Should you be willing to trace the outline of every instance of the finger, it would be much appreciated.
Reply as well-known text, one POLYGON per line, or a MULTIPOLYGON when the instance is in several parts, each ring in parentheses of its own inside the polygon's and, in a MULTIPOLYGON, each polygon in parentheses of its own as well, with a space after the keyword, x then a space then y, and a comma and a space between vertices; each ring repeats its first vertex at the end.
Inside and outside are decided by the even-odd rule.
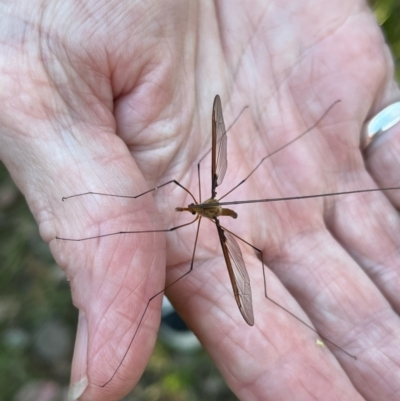
MULTIPOLYGON (((340 326, 330 324, 330 319, 321 322, 313 300, 325 293, 333 298, 325 304, 348 305, 342 310, 331 305, 331 315, 346 323, 338 333, 338 338, 342 338, 350 343, 356 339, 356 349, 358 342, 359 352, 354 352, 363 362, 348 366, 344 357, 346 370, 358 390, 368 399, 380 399, 375 394, 384 394, 388 400, 393 396, 392 388, 397 384, 398 362, 397 354, 392 351, 398 348, 396 332, 400 329, 397 315, 391 309, 388 301, 397 308, 398 302, 398 255, 400 222, 397 213, 387 199, 385 193, 344 195, 339 197, 326 198, 322 225, 326 224, 337 241, 323 242, 327 255, 320 254, 317 262, 308 263, 316 271, 320 271, 321 289, 314 294, 312 288, 319 288, 316 281, 311 287, 297 288, 298 282, 311 283, 310 279, 301 280, 297 270, 281 276, 280 269, 276 271, 300 301, 304 296, 309 304, 302 304, 322 332, 334 333, 340 326), (365 386, 364 381, 359 378, 363 375, 370 377, 384 377, 386 381, 365 386), (331 271, 335 272, 334 276, 325 278, 331 271), (351 332, 353 340, 347 338, 351 332), (331 248, 337 250, 329 252, 331 248)), ((323 152, 323 171, 327 173, 324 178, 328 188, 327 192, 335 192, 371 188, 376 186, 365 171, 361 158, 356 153, 352 154, 352 147, 346 145, 347 141, 334 139, 329 145, 329 152, 323 152), (337 154, 341 159, 340 163, 329 164, 331 154, 337 154)), ((305 213, 304 202, 295 204, 301 211, 301 216, 296 217, 296 211, 293 207, 291 222, 302 217, 301 233, 309 233, 308 222, 314 220, 305 213)), ((344 128, 340 131, 344 139, 351 140, 351 133, 344 128)), ((318 255, 314 248, 302 245, 314 258, 318 255)), ((329 143, 332 137, 325 134, 324 139, 329 143)), ((292 249, 292 255, 299 254, 299 250, 292 249)), ((311 268, 306 265, 298 270, 307 269, 311 268)))
MULTIPOLYGON (((375 381, 373 385, 365 387, 363 384, 365 379, 360 380, 359 374, 354 378, 356 386, 363 389, 363 394, 368 394, 369 399, 378 399, 383 396, 387 399, 395 399, 393 389, 396 385, 399 372, 400 356, 395 351, 399 346, 398 333, 400 329, 400 322, 398 315, 400 304, 398 293, 400 282, 400 276, 398 266, 400 265, 399 248, 400 219, 397 212, 386 197, 386 193, 371 193, 354 195, 338 198, 327 222, 335 237, 364 271, 366 275, 354 282, 358 289, 351 294, 351 300, 357 305, 358 313, 354 320, 356 324, 357 341, 362 345, 363 360, 364 364, 360 370, 361 374, 371 377, 385 377, 383 381, 375 381), (360 298, 357 304, 357 298, 352 294, 360 292, 364 293, 364 302, 360 298)), ((364 187, 373 187, 373 183, 368 177, 357 174, 358 179, 351 180, 347 187, 357 185, 364 187)))
MULTIPOLYGON (((379 186, 382 187, 399 186, 400 182, 397 172, 399 171, 400 159, 400 124, 398 123, 378 136, 376 135, 369 146, 364 151, 365 161, 368 170, 379 186)), ((364 132, 369 121, 375 115, 379 113, 386 107, 391 104, 400 100, 400 92, 396 84, 392 83, 393 88, 389 94, 370 110, 368 120, 364 125, 362 135, 365 135, 364 132)), ((400 191, 398 192, 388 192, 386 195, 391 201, 396 208, 400 208, 400 191)))
POLYGON ((383 396, 386 400, 395 399, 393 389, 398 383, 396 378, 399 374, 400 355, 396 352, 400 344, 397 334, 400 330, 400 321, 398 317, 399 304, 398 289, 400 283, 399 270, 400 259, 398 251, 399 247, 400 219, 390 203, 382 193, 375 193, 343 198, 338 201, 333 211, 331 229, 337 239, 362 269, 365 273, 353 282, 354 288, 351 293, 351 302, 357 310, 357 314, 354 318, 355 326, 353 330, 353 334, 360 346, 363 364, 357 376, 353 377, 356 386, 361 389, 368 399, 378 399, 383 396), (381 377, 386 379, 381 381, 375 381, 373 385, 364 387, 365 377, 360 381, 360 374, 372 377, 381 377), (363 297, 357 297, 361 292, 363 297))
MULTIPOLYGON (((400 301, 398 293, 398 287, 400 283, 400 272, 398 268, 400 261, 400 256, 398 250, 400 246, 400 221, 398 213, 387 198, 389 192, 380 192, 349 195, 338 198, 330 214, 328 223, 333 233, 343 246, 363 269, 396 311, 400 312, 400 301)), ((373 188, 375 184, 366 174, 358 174, 345 185, 346 188, 358 186, 373 188)))
MULTIPOLYGON (((268 255, 272 267, 300 302, 323 335, 338 343, 337 337, 354 348, 352 352, 362 361, 351 365, 342 353, 336 353, 356 387, 368 399, 380 399, 375 394, 385 394, 387 399, 393 396, 392 387, 396 382, 398 359, 393 350, 398 348, 396 332, 400 329, 397 315, 391 309, 385 297, 398 303, 394 289, 398 287, 397 258, 399 223, 398 215, 382 193, 345 195, 325 199, 324 220, 318 220, 319 200, 305 200, 292 205, 288 204, 289 217, 282 221, 301 222, 296 231, 277 246, 271 246, 268 255), (326 224, 335 238, 317 238, 307 244, 307 236, 326 224), (371 377, 370 386, 365 386, 362 375, 371 377), (386 377, 385 381, 380 383, 373 382, 372 377, 386 377), (282 260, 285 254, 287 259, 275 266, 276 261, 282 260), (273 255, 271 248, 283 251, 273 255), (301 277, 306 271, 310 276, 301 277), (318 299, 326 300, 318 305, 318 299), (363 272, 362 267, 368 273, 369 277, 363 272), (295 265, 301 261, 300 266, 295 265)), ((339 154, 344 162, 330 166, 328 157, 324 156, 323 171, 327 172, 324 182, 333 184, 327 192, 345 191, 357 189, 373 188, 374 184, 364 169, 360 158, 351 154, 351 147, 339 147, 340 141, 335 140, 329 147, 331 153, 339 154)), ((287 234, 296 225, 292 223, 279 230, 287 234)))
MULTIPOLYGON (((100 128, 97 115, 89 113, 85 125, 70 116, 76 115, 63 105, 58 105, 56 89, 50 84, 48 88, 53 95, 34 103, 32 109, 40 104, 54 101, 63 111, 62 116, 49 106, 45 112, 39 108, 38 112, 51 117, 39 121, 32 121, 31 113, 22 119, 15 119, 2 136, 2 158, 25 197, 39 225, 42 238, 50 244, 55 259, 64 270, 71 283, 71 288, 74 304, 84 313, 87 323, 87 331, 80 326, 77 338, 79 343, 87 343, 87 350, 78 345, 73 368, 80 370, 72 373, 73 380, 88 380, 88 387, 81 399, 107 400, 120 398, 130 390, 141 375, 153 349, 159 319, 160 301, 155 300, 143 322, 143 330, 139 331, 138 338, 115 375, 115 379, 105 388, 100 387, 115 373, 126 352, 148 300, 158 289, 163 287, 165 259, 164 238, 154 234, 144 234, 140 237, 130 236, 117 236, 78 242, 56 240, 55 237, 74 238, 104 234, 114 231, 148 228, 153 229, 155 224, 156 209, 151 197, 134 202, 124 199, 109 198, 105 200, 94 196, 75 198, 62 202, 62 197, 92 190, 130 195, 135 195, 148 189, 142 175, 124 144, 113 132, 113 120, 103 105, 99 105, 107 117, 100 128), (81 369, 86 358, 86 373, 81 369), (88 338, 84 340, 85 331, 88 338)), ((76 95, 71 93, 71 100, 76 95)))
MULTIPOLYGON (((76 242, 56 240, 51 241, 51 249, 70 280, 74 304, 85 313, 88 327, 87 374, 89 385, 87 392, 81 399, 106 399, 112 394, 119 397, 126 393, 139 379, 149 358, 154 345, 159 317, 160 300, 155 300, 146 311, 147 302, 153 294, 163 287, 163 271, 165 252, 162 236, 154 233, 120 234, 76 242), (146 310, 139 330, 138 326, 146 310)), ((158 225, 154 219, 157 214, 150 195, 146 199, 140 198, 136 200, 90 195, 68 199, 60 203, 56 209, 58 218, 55 231, 59 237, 76 239, 129 231, 154 230, 158 225)), ((73 184, 58 182, 64 190, 57 189, 58 194, 73 194, 99 188, 106 193, 128 195, 136 195, 147 189, 126 148, 123 152, 113 151, 118 162, 102 164, 107 156, 101 151, 94 157, 101 163, 85 160, 85 167, 74 171, 70 168, 67 176, 80 176, 73 184)))

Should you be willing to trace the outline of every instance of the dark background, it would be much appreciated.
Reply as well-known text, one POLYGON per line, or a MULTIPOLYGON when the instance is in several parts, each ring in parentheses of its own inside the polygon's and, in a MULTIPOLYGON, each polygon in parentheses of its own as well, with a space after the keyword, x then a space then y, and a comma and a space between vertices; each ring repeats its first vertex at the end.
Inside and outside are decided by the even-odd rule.
MULTIPOLYGON (((30 213, 23 197, 16 188, 0 161, 0 382, 0 401, 66 401, 69 381, 69 373, 78 311, 72 306, 69 287, 64 275, 55 263, 46 244, 40 238, 36 224, 30 213)), ((189 400, 228 401, 237 399, 227 388, 224 382, 206 353, 201 350, 191 354, 181 354, 174 351, 159 341, 151 360, 138 386, 124 400, 148 401, 159 400, 170 401, 189 400)), ((400 81, 400 2, 396 0, 377 0, 370 2, 390 44, 396 64, 396 78, 400 81)))

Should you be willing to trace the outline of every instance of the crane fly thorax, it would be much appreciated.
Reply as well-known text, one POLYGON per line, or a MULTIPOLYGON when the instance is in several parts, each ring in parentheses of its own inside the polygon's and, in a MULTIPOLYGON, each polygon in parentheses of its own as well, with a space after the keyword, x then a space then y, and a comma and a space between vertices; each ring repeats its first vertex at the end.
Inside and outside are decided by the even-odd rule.
POLYGON ((221 207, 218 200, 214 198, 211 198, 200 204, 191 204, 186 208, 176 208, 176 211, 187 211, 193 214, 197 214, 201 217, 212 219, 216 218, 220 216, 229 216, 233 218, 237 218, 237 213, 230 209, 221 207))

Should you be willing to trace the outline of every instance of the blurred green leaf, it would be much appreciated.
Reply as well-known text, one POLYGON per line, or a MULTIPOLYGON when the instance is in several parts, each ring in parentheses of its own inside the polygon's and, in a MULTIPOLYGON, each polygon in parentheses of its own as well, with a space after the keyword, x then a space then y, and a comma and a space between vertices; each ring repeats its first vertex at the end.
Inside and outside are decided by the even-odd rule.
POLYGON ((400 82, 400 22, 400 2, 397 0, 372 0, 370 3, 373 9, 378 22, 381 26, 385 34, 387 42, 392 52, 395 64, 395 73, 397 81, 400 82))

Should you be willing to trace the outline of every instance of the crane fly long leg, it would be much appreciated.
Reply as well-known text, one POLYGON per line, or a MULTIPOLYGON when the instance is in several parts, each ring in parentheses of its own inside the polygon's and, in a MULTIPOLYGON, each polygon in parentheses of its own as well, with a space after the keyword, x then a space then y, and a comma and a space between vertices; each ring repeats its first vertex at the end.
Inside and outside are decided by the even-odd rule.
MULTIPOLYGON (((315 198, 321 197, 338 196, 352 194, 374 192, 379 192, 395 190, 399 190, 400 187, 390 187, 386 188, 378 188, 359 190, 348 191, 332 193, 315 194, 311 195, 289 197, 279 198, 272 198, 253 200, 245 200, 225 202, 218 202, 218 206, 232 205, 243 204, 264 203, 286 201, 315 198)), ((210 203, 206 205, 201 205, 202 208, 207 208, 215 206, 216 204, 210 203)))
MULTIPOLYGON (((228 253, 232 254, 241 255, 236 257, 237 260, 241 259, 241 263, 237 263, 237 266, 242 265, 240 268, 240 272, 245 272, 244 275, 248 277, 247 271, 244 263, 240 249, 237 243, 234 239, 235 237, 258 252, 260 256, 262 267, 264 286, 264 292, 265 298, 300 322, 305 326, 314 332, 320 337, 324 340, 337 348, 352 358, 356 360, 356 356, 353 355, 348 352, 335 343, 319 333, 315 328, 308 324, 298 317, 293 313, 268 296, 267 291, 266 279, 265 270, 265 266, 263 260, 263 254, 261 250, 242 238, 235 234, 229 230, 223 227, 218 223, 217 225, 218 231, 222 230, 226 238, 230 239, 226 242, 229 244, 228 248, 235 249, 237 250, 228 253)), ((221 244, 222 246, 222 239, 221 244)), ((225 251, 224 254, 225 257, 225 251)))
POLYGON ((76 197, 84 196, 89 195, 95 195, 121 198, 136 199, 149 193, 168 185, 172 183, 176 184, 178 186, 188 193, 196 204, 197 204, 197 202, 195 198, 191 192, 177 181, 175 180, 171 180, 167 182, 159 185, 155 187, 140 194, 134 196, 124 195, 112 194, 96 192, 87 192, 73 195, 65 197, 62 198, 62 202, 63 201, 76 197))
POLYGON ((104 387, 112 381, 119 369, 122 365, 138 332, 145 315, 151 302, 157 297, 165 292, 169 288, 186 276, 193 270, 194 260, 197 244, 200 226, 201 221, 201 217, 197 216, 195 220, 192 223, 197 220, 199 220, 197 228, 194 246, 192 255, 192 259, 190 269, 182 275, 176 279, 162 290, 153 295, 148 301, 144 310, 141 316, 135 331, 125 352, 117 367, 112 375, 107 382, 99 387, 104 387))
POLYGON ((284 145, 280 147, 271 153, 263 157, 256 166, 246 177, 230 190, 221 197, 220 196, 220 201, 240 186, 258 169, 265 160, 271 157, 292 144, 307 134, 315 128, 324 118, 337 103, 341 102, 341 100, 336 100, 336 101, 329 106, 329 107, 317 121, 310 127, 305 131, 284 145))
POLYGON ((254 316, 252 302, 250 279, 244 262, 240 248, 235 239, 230 232, 226 231, 221 227, 218 219, 215 219, 215 223, 217 228, 222 249, 236 301, 240 311, 244 319, 248 325, 253 326, 254 324, 254 316))
POLYGON ((94 236, 76 239, 68 238, 64 238, 56 236, 56 239, 60 240, 77 242, 82 241, 105 237, 118 235, 123 234, 135 234, 148 233, 152 233, 171 232, 177 229, 193 224, 198 218, 197 216, 193 221, 177 226, 167 229, 152 230, 130 231, 122 231, 111 233, 94 236))

